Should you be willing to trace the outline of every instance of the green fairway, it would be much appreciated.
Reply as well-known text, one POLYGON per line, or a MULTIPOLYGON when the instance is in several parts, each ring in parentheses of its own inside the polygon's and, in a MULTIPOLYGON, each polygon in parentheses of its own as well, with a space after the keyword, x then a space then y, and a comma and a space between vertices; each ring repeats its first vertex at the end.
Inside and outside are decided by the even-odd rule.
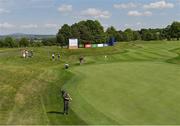
POLYGON ((75 82, 70 82, 67 87, 73 96, 74 98, 72 105, 73 110, 83 119, 90 124, 180 124, 180 103, 179 105, 180 94, 179 92, 180 88, 179 84, 180 80, 180 67, 176 65, 158 62, 126 62, 122 63, 117 63, 87 66, 83 67, 76 67, 73 71, 78 76, 75 78, 79 78, 79 81, 75 82))
POLYGON ((61 49, 58 47, 49 47, 29 48, 34 50, 34 57, 31 59, 24 59, 20 57, 20 49, 0 49, 0 124, 50 124, 48 125, 57 124, 135 124, 135 125, 142 124, 180 124, 180 84, 180 55, 180 41, 174 41, 168 42, 164 41, 154 42, 140 42, 120 43, 113 47, 73 50, 61 49), (63 104, 60 92, 62 88, 66 89, 71 95, 73 99, 71 103, 70 115, 66 116, 62 115, 63 104), (60 61, 51 61, 50 56, 52 52, 61 53, 62 57, 60 61), (78 60, 80 55, 85 55, 85 64, 80 66, 78 60), (70 69, 65 71, 64 67, 65 62, 70 64, 70 69))

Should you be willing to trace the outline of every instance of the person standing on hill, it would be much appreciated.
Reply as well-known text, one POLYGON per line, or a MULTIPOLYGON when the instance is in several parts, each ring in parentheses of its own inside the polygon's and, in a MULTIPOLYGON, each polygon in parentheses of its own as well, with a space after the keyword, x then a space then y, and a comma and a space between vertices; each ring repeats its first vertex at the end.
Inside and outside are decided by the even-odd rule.
POLYGON ((65 114, 68 115, 69 106, 69 102, 73 100, 72 99, 69 94, 65 91, 63 89, 62 94, 64 105, 64 111, 63 112, 65 116, 65 114))
POLYGON ((24 58, 26 58, 26 54, 24 49, 22 52, 23 59, 24 58))
POLYGON ((25 50, 25 58, 28 58, 28 54, 29 54, 28 50, 25 50))
POLYGON ((58 53, 58 60, 60 60, 60 53, 58 53))
POLYGON ((68 69, 69 68, 69 64, 65 64, 65 69, 68 69))
POLYGON ((83 64, 84 57, 82 56, 79 57, 80 65, 83 64))
POLYGON ((55 53, 52 53, 52 59, 54 62, 55 58, 55 53))
POLYGON ((33 57, 33 50, 31 50, 30 53, 31 53, 31 57, 33 57))

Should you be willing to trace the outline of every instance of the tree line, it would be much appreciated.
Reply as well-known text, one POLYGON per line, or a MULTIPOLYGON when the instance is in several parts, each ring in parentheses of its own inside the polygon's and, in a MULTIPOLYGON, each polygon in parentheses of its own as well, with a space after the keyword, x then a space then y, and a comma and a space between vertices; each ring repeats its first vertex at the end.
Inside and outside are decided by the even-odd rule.
POLYGON ((88 21, 81 21, 70 26, 68 24, 64 24, 59 30, 57 36, 57 41, 60 45, 65 46, 63 45, 68 45, 68 39, 71 38, 78 38, 81 44, 87 43, 101 43, 108 42, 110 38, 114 37, 115 38, 117 42, 128 41, 126 42, 140 40, 146 41, 157 40, 175 40, 173 39, 179 40, 180 36, 180 22, 174 22, 170 25, 169 25, 165 28, 155 28, 157 29, 148 28, 150 29, 133 30, 129 28, 123 31, 119 30, 121 31, 116 30, 113 26, 109 27, 105 32, 103 26, 101 25, 99 21, 95 20, 96 21, 90 20, 86 20, 88 21))
POLYGON ((7 37, 4 39, 0 39, 0 47, 7 47, 11 48, 16 47, 27 47, 32 46, 36 47, 43 46, 51 46, 55 45, 62 46, 67 46, 69 42, 69 38, 77 38, 81 44, 88 43, 94 44, 95 43, 104 43, 109 41, 109 39, 113 37, 118 42, 122 42, 126 41, 127 42, 139 40, 147 41, 156 40, 179 40, 180 36, 180 22, 175 21, 170 25, 169 25, 165 28, 155 28, 157 29, 148 28, 150 29, 133 30, 129 28, 123 31, 119 30, 117 30, 112 26, 104 30, 104 28, 99 21, 95 20, 96 21, 90 20, 86 20, 88 21, 81 21, 72 25, 65 24, 59 29, 57 34, 55 38, 49 38, 43 39, 40 41, 36 41, 32 39, 23 38, 19 39, 14 39, 11 37, 7 37))
POLYGON ((41 42, 37 42, 34 40, 30 40, 26 38, 22 37, 24 38, 19 39, 15 39, 12 37, 8 36, 3 39, 0 39, 0 47, 6 47, 10 48, 21 47, 38 47, 43 46, 43 43, 41 42))
POLYGON ((26 38, 24 37, 20 39, 16 39, 12 37, 8 36, 3 39, 0 39, 0 47, 14 48, 17 47, 34 47, 47 46, 51 46, 58 45, 57 40, 56 38, 45 38, 41 40, 31 39, 26 38))

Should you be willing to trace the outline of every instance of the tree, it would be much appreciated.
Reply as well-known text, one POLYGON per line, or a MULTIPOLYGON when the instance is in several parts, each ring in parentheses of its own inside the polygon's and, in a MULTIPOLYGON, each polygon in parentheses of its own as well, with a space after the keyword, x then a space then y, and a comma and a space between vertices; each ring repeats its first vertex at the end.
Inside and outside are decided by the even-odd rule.
POLYGON ((93 41, 93 37, 88 27, 86 26, 85 21, 82 21, 78 23, 80 35, 80 39, 83 41, 89 41, 87 42, 93 41))
POLYGON ((57 43, 57 39, 55 38, 47 38, 42 40, 42 44, 45 46, 50 46, 58 44, 57 43))
POLYGON ((28 47, 29 45, 29 40, 28 42, 27 38, 21 38, 19 42, 19 46, 22 47, 28 47))
POLYGON ((36 42, 32 43, 32 46, 35 47, 39 47, 43 46, 43 43, 41 42, 36 42))
POLYGON ((117 35, 116 38, 116 40, 121 42, 122 41, 126 41, 124 39, 124 35, 123 31, 120 30, 117 35))
POLYGON ((133 31, 133 40, 141 40, 141 36, 139 32, 137 31, 133 31))
POLYGON ((78 38, 81 43, 88 43, 86 42, 93 43, 101 43, 106 41, 106 35, 104 31, 104 29, 100 22, 96 20, 95 21, 91 20, 86 20, 88 21, 81 21, 70 26, 66 24, 62 26, 57 35, 57 39, 58 43, 60 43, 61 46, 68 45, 68 42, 69 38, 78 38))
POLYGON ((127 41, 131 41, 135 38, 134 37, 133 35, 134 35, 132 30, 128 28, 128 30, 127 28, 124 32, 124 40, 127 41))
POLYGON ((104 29, 100 22, 96 20, 95 21, 91 20, 87 20, 86 22, 85 20, 85 26, 87 26, 87 28, 90 34, 91 38, 90 39, 96 43, 100 43, 104 41, 105 33, 104 34, 104 29))
POLYGON ((117 33, 117 30, 112 26, 108 28, 107 27, 106 33, 108 37, 108 38, 113 37, 115 37, 117 33))
POLYGON ((171 40, 171 37, 169 32, 170 32, 169 28, 170 30, 170 25, 167 26, 167 27, 162 30, 161 34, 161 38, 164 39, 171 40))
POLYGON ((106 33, 109 40, 112 36, 113 37, 117 40, 115 41, 124 41, 123 31, 122 33, 122 31, 118 31, 112 26, 110 27, 106 30, 106 33))
POLYGON ((60 46, 64 46, 68 44, 65 40, 64 36, 62 34, 58 34, 57 37, 57 42, 60 46))
MULTIPOLYGON (((179 41, 180 35, 180 22, 174 22, 170 25, 167 27, 163 29, 158 28, 154 29, 142 29, 139 31, 134 31, 129 28, 124 31, 125 32, 119 31, 118 31, 112 26, 108 28, 107 28, 106 32, 105 32, 103 27, 99 21, 95 20, 96 21, 91 20, 87 20, 85 21, 81 21, 70 26, 66 24, 64 25, 60 28, 56 37, 57 37, 57 41, 61 46, 68 45, 68 42, 69 38, 78 38, 81 43, 101 43, 106 42, 112 37, 114 37, 116 41, 129 41, 142 40, 146 41, 157 40, 161 40, 166 39, 170 40, 173 38, 177 38, 179 41)), ((43 43, 46 45, 49 43, 43 43)))
POLYGON ((101 25, 99 21, 95 20, 96 21, 90 20, 86 20, 88 21, 80 21, 79 23, 72 25, 73 36, 74 36, 80 39, 83 44, 83 42, 87 42, 87 41, 91 43, 99 43, 104 42, 106 37, 105 35, 103 26, 101 25))
POLYGON ((72 25, 71 28, 72 36, 73 38, 77 38, 80 39, 81 37, 79 25, 76 23, 72 25))
POLYGON ((14 40, 10 37, 6 37, 4 41, 4 46, 7 47, 13 48, 15 45, 14 40))
POLYGON ((0 47, 3 47, 4 45, 4 44, 3 40, 0 40, 0 47))
POLYGON ((173 22, 172 25, 171 25, 169 30, 171 31, 169 32, 172 39, 173 38, 177 38, 178 41, 180 37, 180 22, 173 22))
POLYGON ((149 29, 141 29, 140 34, 141 32, 142 40, 147 41, 154 40, 153 37, 154 37, 152 31, 149 29))
POLYGON ((71 28, 68 24, 64 24, 59 31, 57 35, 57 41, 61 46, 68 45, 68 42, 69 38, 73 37, 72 36, 71 28))

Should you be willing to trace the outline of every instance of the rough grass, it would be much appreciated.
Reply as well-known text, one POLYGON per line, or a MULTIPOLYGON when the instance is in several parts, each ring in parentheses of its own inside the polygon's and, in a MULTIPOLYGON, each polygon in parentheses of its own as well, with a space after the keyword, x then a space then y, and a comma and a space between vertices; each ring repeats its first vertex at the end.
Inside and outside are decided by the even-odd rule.
POLYGON ((179 56, 180 52, 180 42, 170 42, 160 41, 158 42, 140 42, 122 43, 118 44, 114 47, 87 49, 71 50, 61 49, 58 47, 29 48, 34 50, 34 57, 31 59, 24 59, 20 58, 20 49, 0 49, 0 124, 64 124, 179 124, 179 92, 179 66, 180 60, 179 56), (62 87, 66 88, 71 94, 73 98, 72 106, 70 112, 71 114, 67 116, 62 115, 63 106, 60 94, 60 90, 62 87), (56 53, 60 52, 62 55, 61 61, 51 61, 50 56, 52 52, 56 53), (79 66, 78 59, 80 55, 84 55, 86 60, 85 64, 83 66, 79 66), (63 70, 64 63, 70 63, 70 70, 63 70), (103 58, 107 54, 107 59, 103 58))

